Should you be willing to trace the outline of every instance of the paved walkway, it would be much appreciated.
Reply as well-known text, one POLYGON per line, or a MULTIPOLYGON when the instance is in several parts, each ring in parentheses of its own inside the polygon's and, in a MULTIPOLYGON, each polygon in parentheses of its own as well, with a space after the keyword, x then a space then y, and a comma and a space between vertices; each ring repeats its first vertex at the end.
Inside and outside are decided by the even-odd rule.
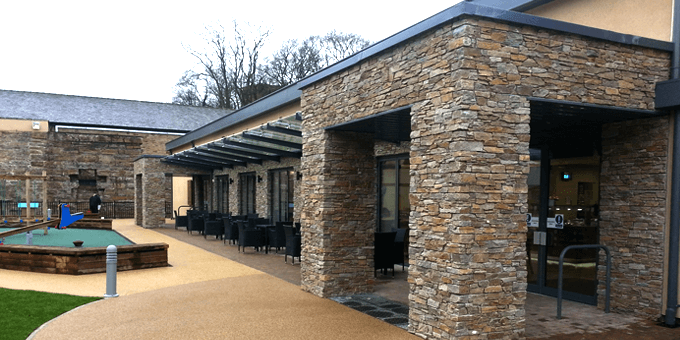
MULTIPOLYGON (((120 272, 118 278, 118 298, 103 300, 87 305, 56 318, 34 333, 31 339, 129 339, 230 338, 333 339, 418 339, 400 328, 381 321, 328 299, 323 299, 304 292, 299 288, 300 280, 299 264, 284 264, 283 255, 256 253, 249 249, 246 254, 238 253, 235 246, 224 245, 222 241, 195 235, 171 228, 147 230, 134 226, 131 220, 117 220, 113 227, 136 243, 164 242, 169 244, 169 262, 172 267, 120 272)), ((526 335, 528 339, 680 339, 680 329, 670 330, 636 318, 619 314, 606 314, 592 306, 564 301, 562 320, 555 320, 555 299, 528 293, 526 310, 527 316, 526 335)), ((102 297, 105 291, 105 273, 79 276, 53 275, 0 270, 0 287, 102 297)), ((407 305, 408 286, 405 273, 398 266, 395 279, 391 275, 378 277, 375 294, 407 305)))
MULTIPOLYGON (((262 339, 266 338, 293 339, 419 339, 406 331, 330 300, 317 297, 302 291, 298 286, 153 230, 144 230, 133 225, 131 220, 115 221, 114 228, 136 243, 164 242, 169 244, 169 262, 172 267, 120 272, 117 291, 120 297, 98 301, 66 313, 44 325, 32 335, 31 339, 219 339, 262 339)), ((0 286, 15 289, 24 289, 89 296, 102 296, 105 292, 105 273, 79 276, 56 275, 0 270, 0 286)), ((204 237, 192 236, 197 239, 204 237)))

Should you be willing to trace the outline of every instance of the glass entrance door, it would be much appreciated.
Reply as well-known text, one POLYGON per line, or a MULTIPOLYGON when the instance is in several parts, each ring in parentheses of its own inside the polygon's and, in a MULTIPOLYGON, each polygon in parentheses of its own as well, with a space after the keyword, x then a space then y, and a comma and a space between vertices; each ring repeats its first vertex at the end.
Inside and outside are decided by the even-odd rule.
MULTIPOLYGON (((598 231, 599 176, 600 168, 598 154, 591 156, 563 158, 551 158, 549 147, 541 150, 532 150, 531 166, 528 180, 529 192, 527 222, 528 228, 527 247, 528 291, 557 296, 560 253, 568 246, 574 245, 597 244, 599 240, 598 231)), ((563 296, 568 299, 596 305, 597 273, 597 250, 574 249, 566 252, 563 264, 563 296)))

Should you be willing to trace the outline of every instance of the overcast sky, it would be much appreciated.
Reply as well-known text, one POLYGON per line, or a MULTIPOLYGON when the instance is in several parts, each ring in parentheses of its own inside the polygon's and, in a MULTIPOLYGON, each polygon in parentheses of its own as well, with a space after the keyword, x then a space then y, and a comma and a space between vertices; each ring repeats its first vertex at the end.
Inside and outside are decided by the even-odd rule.
POLYGON ((269 28, 272 32, 266 47, 273 52, 287 39, 303 39, 311 35, 322 35, 334 29, 340 32, 355 33, 373 42, 383 39, 455 4, 461 0, 389 1, 378 0, 314 1, 234 1, 230 0, 212 1, 195 0, 191 1, 44 1, 18 0, 4 2, 0 6, 0 89, 158 102, 171 102, 174 86, 185 70, 195 67, 195 60, 182 45, 202 46, 200 34, 206 31, 204 26, 219 23, 231 25, 232 20, 269 28))

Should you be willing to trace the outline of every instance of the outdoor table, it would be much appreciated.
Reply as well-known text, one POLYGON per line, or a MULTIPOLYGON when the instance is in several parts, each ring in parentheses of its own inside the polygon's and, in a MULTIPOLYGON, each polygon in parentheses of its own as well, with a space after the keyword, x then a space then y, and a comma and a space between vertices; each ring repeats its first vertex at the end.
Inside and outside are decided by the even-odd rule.
POLYGON ((265 237, 265 253, 268 254, 269 234, 269 229, 271 229, 275 228, 275 225, 273 224, 258 224, 254 226, 257 228, 262 229, 263 229, 265 237))

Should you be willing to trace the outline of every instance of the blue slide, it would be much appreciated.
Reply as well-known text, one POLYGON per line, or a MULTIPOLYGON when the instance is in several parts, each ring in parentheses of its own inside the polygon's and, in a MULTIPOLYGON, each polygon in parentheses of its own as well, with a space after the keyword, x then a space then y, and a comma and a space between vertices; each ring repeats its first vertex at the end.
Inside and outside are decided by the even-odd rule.
POLYGON ((61 203, 60 206, 61 218, 60 223, 58 228, 61 229, 66 227, 76 221, 80 220, 84 218, 84 214, 81 212, 73 214, 70 213, 70 207, 66 204, 61 203))

